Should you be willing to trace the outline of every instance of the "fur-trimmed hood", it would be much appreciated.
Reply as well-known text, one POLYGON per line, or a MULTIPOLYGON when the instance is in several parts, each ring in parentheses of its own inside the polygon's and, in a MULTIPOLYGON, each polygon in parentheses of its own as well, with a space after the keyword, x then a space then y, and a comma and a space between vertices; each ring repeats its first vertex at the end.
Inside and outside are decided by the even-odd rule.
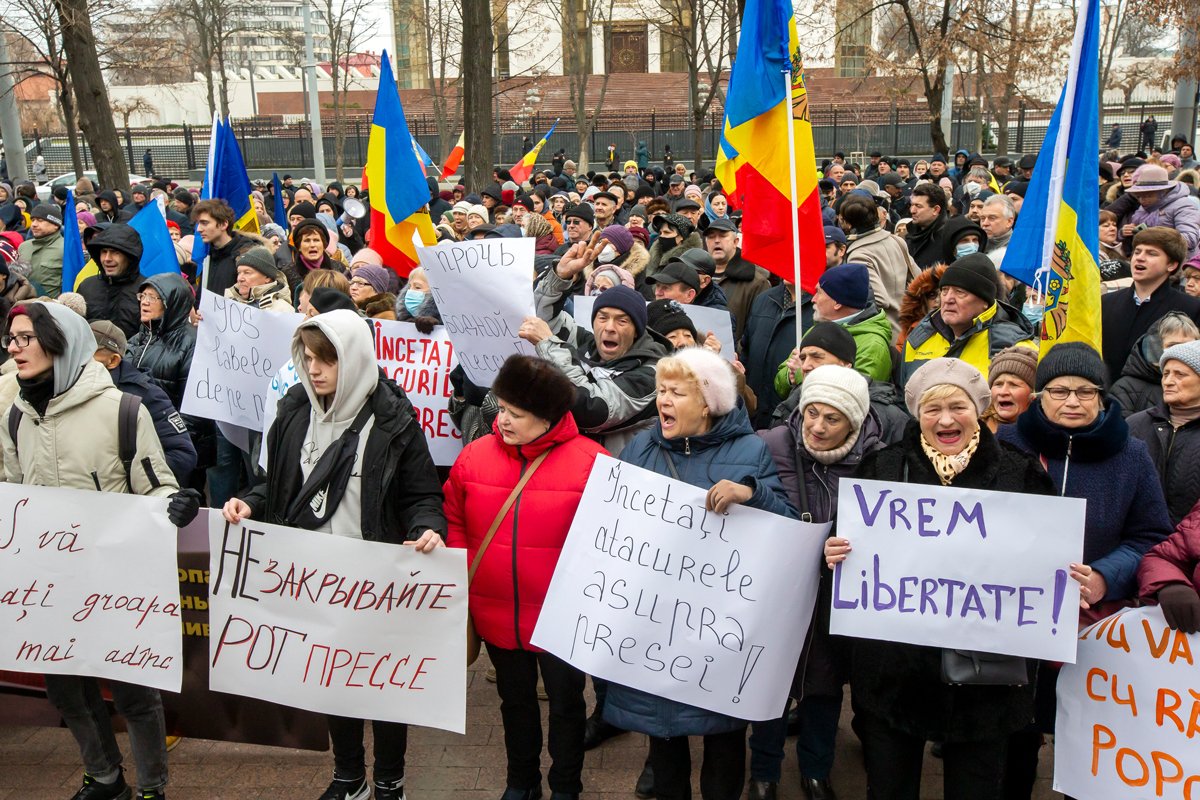
POLYGON ((901 300, 899 316, 900 336, 898 344, 903 345, 908 333, 928 314, 925 298, 929 293, 937 291, 941 276, 947 266, 943 264, 937 264, 932 267, 925 269, 910 282, 901 300))

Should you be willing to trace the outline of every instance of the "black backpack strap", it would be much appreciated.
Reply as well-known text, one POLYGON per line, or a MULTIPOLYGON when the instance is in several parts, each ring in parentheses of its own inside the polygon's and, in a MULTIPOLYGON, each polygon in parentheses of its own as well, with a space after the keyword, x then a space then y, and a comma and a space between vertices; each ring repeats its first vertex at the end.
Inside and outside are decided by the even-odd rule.
POLYGON ((8 419, 8 431, 14 447, 17 448, 17 435, 21 420, 23 417, 23 411, 14 404, 10 408, 8 419))
MULTIPOLYGON (((138 416, 141 404, 141 398, 136 395, 122 392, 119 410, 118 427, 119 457, 123 466, 129 491, 132 492, 131 475, 132 466, 137 453, 137 426, 138 416)), ((12 424, 10 420, 10 429, 12 424)))

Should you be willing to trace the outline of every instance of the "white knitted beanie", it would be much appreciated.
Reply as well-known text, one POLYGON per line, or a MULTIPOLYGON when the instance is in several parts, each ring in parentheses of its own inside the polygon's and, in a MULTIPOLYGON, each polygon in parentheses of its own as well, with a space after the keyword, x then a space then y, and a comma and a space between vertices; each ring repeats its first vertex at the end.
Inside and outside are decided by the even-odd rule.
POLYGON ((802 384, 799 406, 802 413, 804 408, 813 403, 822 403, 835 408, 850 420, 854 429, 858 430, 862 425, 870 409, 868 382, 865 377, 852 368, 838 365, 827 364, 817 367, 806 376, 802 384))
POLYGON ((733 410, 737 401, 737 383, 732 366, 719 355, 703 347, 694 346, 684 348, 674 353, 674 357, 684 362, 697 378, 704 400, 711 414, 715 417, 723 416, 733 410))

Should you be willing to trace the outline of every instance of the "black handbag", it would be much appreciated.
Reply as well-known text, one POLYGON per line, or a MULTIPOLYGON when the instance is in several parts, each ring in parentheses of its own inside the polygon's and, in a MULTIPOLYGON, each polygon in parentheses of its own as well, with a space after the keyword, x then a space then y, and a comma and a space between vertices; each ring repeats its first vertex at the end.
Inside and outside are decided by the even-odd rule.
POLYGON ((942 682, 951 685, 1009 686, 1024 686, 1029 684, 1027 660, 1023 657, 957 649, 943 648, 941 658, 942 682))

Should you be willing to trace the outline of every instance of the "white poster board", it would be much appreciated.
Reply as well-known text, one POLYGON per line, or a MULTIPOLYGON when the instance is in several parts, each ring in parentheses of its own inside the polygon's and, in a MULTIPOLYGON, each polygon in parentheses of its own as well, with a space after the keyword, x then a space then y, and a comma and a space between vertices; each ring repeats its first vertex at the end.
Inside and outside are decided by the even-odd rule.
MULTIPOLYGON (((680 304, 696 328, 700 338, 696 344, 702 344, 707 332, 712 331, 721 342, 721 356, 728 360, 733 360, 735 353, 735 346, 731 313, 726 310, 701 306, 680 304)), ((573 298, 574 318, 577 324, 590 331, 592 327, 591 321, 595 298, 581 295, 573 298)))
MULTIPOLYGON (((435 465, 451 466, 463 448, 461 434, 450 416, 449 403, 453 390, 449 375, 457 364, 457 356, 444 326, 436 326, 430 335, 420 333, 413 323, 388 320, 371 320, 377 361, 386 374, 404 389, 415 410, 435 465)), ((278 402, 300 378, 290 358, 271 379, 265 392, 264 433, 268 431, 276 418, 278 402)), ((262 446, 258 463, 265 471, 268 461, 268 448, 262 446)))
POLYGON ((489 239, 457 243, 449 242, 418 249, 420 264, 425 270, 439 312, 465 372, 472 382, 481 387, 489 388, 504 361, 513 354, 534 355, 534 348, 517 335, 525 318, 533 316, 534 240, 528 237, 489 239))
POLYGON ((1079 587, 1068 575, 1068 565, 1082 560, 1086 503, 1080 499, 865 480, 843 480, 839 485, 838 536, 848 539, 853 551, 834 569, 831 629, 832 634, 1073 662, 1075 658, 1079 587))
POLYGON ((184 395, 181 411, 186 414, 232 424, 256 431, 263 431, 268 385, 278 370, 291 356, 291 341, 295 330, 304 318, 299 314, 267 311, 204 291, 201 298, 200 310, 203 316, 198 328, 196 345, 184 395))
POLYGON ((602 455, 596 460, 554 574, 531 641, 591 675, 688 704, 747 720, 776 719, 782 714, 813 611, 819 579, 821 553, 830 525, 807 524, 738 504, 723 516, 705 510, 706 491, 602 455))
POLYGON ((1057 683, 1058 710, 1056 723, 1053 789, 1071 796, 1091 800, 1183 800, 1196 797, 1200 787, 1200 669, 1196 666, 1200 650, 1200 636, 1169 630, 1159 607, 1146 607, 1117 613, 1089 627, 1080 634, 1077 662, 1064 667, 1057 683))
POLYGON ((406 546, 373 542, 245 520, 239 525, 228 525, 218 511, 209 516, 210 562, 210 688, 323 713, 436 727, 461 733, 465 731, 467 600, 465 550, 441 548, 425 555, 406 546))
POLYGON ((0 670, 93 676, 179 692, 182 678, 182 629, 176 551, 176 529, 167 519, 165 499, 123 494, 0 483, 0 670))

